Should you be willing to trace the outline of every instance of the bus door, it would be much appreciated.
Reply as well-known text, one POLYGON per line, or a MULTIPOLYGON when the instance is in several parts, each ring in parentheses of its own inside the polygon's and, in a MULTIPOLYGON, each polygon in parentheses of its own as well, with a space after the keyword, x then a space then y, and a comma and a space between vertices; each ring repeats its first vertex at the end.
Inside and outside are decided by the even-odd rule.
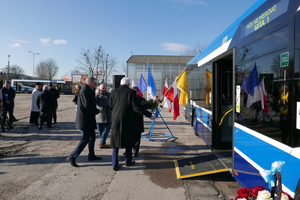
POLYGON ((233 112, 233 101, 235 100, 233 92, 233 55, 232 51, 221 57, 219 57, 212 62, 213 76, 213 95, 212 116, 213 120, 212 125, 212 146, 214 150, 232 150, 233 120, 234 113, 233 112))

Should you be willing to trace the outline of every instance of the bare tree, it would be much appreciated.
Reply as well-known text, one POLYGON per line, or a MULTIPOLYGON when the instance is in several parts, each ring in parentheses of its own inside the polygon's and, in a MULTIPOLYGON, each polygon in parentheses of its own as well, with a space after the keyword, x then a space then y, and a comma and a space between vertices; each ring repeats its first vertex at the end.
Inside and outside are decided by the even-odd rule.
POLYGON ((54 59, 51 58, 45 61, 42 61, 37 65, 36 70, 36 74, 39 79, 44 79, 51 80, 54 78, 57 73, 59 69, 59 67, 57 63, 54 59))
POLYGON ((107 83, 108 77, 113 74, 115 66, 116 66, 116 58, 112 55, 106 54, 102 46, 99 46, 99 47, 93 50, 93 51, 82 49, 81 53, 81 57, 77 60, 80 65, 78 68, 78 71, 83 71, 86 75, 90 76, 94 76, 100 83, 107 83))
POLYGON ((200 52, 201 52, 206 48, 207 44, 207 42, 204 43, 198 42, 195 47, 191 49, 187 49, 183 52, 180 54, 183 56, 195 56, 200 52))
MULTIPOLYGON (((21 78, 21 77, 25 72, 20 66, 16 65, 12 65, 11 67, 10 65, 10 69, 9 73, 10 75, 9 77, 18 79, 21 78)), ((8 73, 8 66, 5 67, 1 69, 2 73, 6 73, 4 74, 8 73)))

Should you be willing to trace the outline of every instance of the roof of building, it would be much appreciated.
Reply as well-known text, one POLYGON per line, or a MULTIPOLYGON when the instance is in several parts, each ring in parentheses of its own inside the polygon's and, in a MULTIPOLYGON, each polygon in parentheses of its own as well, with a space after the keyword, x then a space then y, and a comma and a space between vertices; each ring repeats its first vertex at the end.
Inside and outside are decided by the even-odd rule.
POLYGON ((195 56, 171 56, 153 55, 132 55, 127 61, 127 63, 146 63, 148 62, 150 64, 185 64, 185 65, 195 56))

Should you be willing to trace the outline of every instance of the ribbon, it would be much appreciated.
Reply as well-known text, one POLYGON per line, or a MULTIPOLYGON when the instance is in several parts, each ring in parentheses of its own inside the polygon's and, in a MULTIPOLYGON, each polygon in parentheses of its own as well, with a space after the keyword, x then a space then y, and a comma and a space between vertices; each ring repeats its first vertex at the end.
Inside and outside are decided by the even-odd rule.
POLYGON ((259 172, 265 181, 265 182, 269 184, 268 185, 270 189, 273 187, 275 187, 275 175, 278 170, 279 173, 282 169, 285 163, 284 161, 276 161, 274 162, 273 162, 271 166, 271 170, 263 170, 259 172))

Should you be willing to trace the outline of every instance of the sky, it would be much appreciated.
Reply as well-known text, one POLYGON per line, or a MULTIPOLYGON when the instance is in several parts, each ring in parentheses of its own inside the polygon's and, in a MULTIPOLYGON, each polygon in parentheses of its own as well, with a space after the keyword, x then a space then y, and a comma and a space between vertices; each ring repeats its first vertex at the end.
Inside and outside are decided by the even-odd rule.
POLYGON ((93 50, 101 45, 106 53, 115 58, 117 62, 115 74, 124 74, 122 68, 131 55, 181 55, 186 50, 196 47, 197 43, 209 44, 253 4, 257 0, 150 0, 41 0, 0 0, 0 69, 5 67, 10 61, 10 66, 17 65, 24 69, 25 74, 32 76, 33 72, 33 54, 27 51, 40 54, 34 56, 34 68, 40 62, 52 58, 57 62, 59 69, 56 79, 65 76, 70 76, 71 71, 79 66, 80 52, 84 49, 93 50))

